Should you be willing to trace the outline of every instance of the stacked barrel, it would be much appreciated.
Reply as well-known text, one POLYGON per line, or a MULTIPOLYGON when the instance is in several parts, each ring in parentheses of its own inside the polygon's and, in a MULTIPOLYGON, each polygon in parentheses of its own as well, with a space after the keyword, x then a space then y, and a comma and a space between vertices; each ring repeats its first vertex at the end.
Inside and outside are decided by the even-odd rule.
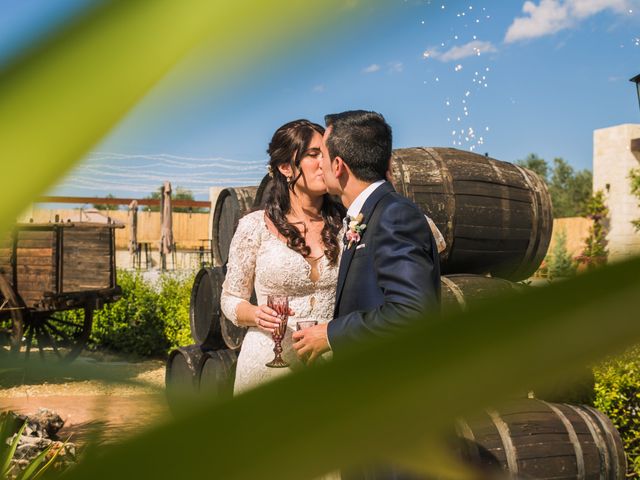
POLYGON ((189 402, 194 398, 216 397, 221 398, 228 398, 232 395, 237 357, 246 329, 236 326, 225 317, 220 307, 221 292, 225 274, 222 267, 201 268, 196 275, 191 293, 190 306, 190 320, 191 334, 196 344, 177 348, 170 353, 167 363, 166 374, 167 395, 172 408, 179 409, 182 402, 189 402))
MULTIPOLYGON (((527 279, 536 271, 548 251, 553 225, 551 200, 544 183, 533 171, 485 156, 449 148, 418 148, 394 149, 391 164, 391 180, 396 190, 416 203, 435 223, 446 241, 446 248, 440 255, 442 277, 442 306, 444 311, 460 310, 477 301, 525 288, 516 282, 527 279)), ((514 474, 543 478, 624 478, 624 457, 618 433, 605 416, 590 407, 549 403, 539 400, 523 400, 501 412, 490 411, 484 419, 459 423, 458 437, 463 443, 459 453, 472 464, 487 466, 494 464, 514 474)), ((196 345, 173 351, 167 369, 167 385, 179 384, 184 378, 189 388, 219 395, 231 395, 235 361, 246 330, 235 326, 225 318, 220 309, 220 294, 231 241, 240 218, 251 210, 262 208, 271 188, 272 179, 266 175, 258 187, 226 188, 219 194, 214 211, 212 236, 214 257, 220 266, 200 271, 195 279, 191 301, 191 329, 196 345)), ((587 375, 578 396, 568 397, 563 393, 547 400, 562 402, 588 400, 594 381, 587 375)))

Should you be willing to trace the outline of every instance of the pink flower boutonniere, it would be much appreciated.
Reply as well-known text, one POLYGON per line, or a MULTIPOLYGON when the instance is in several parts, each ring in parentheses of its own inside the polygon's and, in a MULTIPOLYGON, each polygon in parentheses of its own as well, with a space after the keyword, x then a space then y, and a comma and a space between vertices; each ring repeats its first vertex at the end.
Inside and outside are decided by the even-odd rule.
POLYGON ((347 249, 351 248, 354 244, 360 242, 362 233, 366 228, 366 224, 362 224, 363 218, 362 212, 356 218, 350 221, 346 234, 346 238, 348 243, 347 249))

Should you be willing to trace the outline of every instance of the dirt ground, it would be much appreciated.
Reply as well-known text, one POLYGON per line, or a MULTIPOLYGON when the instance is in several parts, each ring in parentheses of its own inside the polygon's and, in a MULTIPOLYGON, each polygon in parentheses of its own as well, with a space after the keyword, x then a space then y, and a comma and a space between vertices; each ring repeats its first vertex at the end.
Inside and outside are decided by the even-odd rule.
POLYGON ((2 372, 0 391, 0 411, 12 410, 24 414, 35 413, 40 407, 55 411, 66 421, 59 434, 62 439, 72 436, 72 441, 80 443, 89 435, 98 433, 102 441, 112 441, 137 432, 170 416, 164 392, 165 362, 161 360, 140 360, 105 354, 85 353, 68 366, 52 371, 27 372, 21 371, 2 372))

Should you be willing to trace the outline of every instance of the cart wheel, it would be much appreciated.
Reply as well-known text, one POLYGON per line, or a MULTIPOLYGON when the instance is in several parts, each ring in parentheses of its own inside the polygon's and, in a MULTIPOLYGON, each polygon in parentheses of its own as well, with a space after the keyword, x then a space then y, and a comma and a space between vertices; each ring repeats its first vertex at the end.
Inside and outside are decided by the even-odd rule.
POLYGON ((26 310, 10 284, 5 277, 0 275, 0 341, 3 348, 7 346, 10 352, 15 353, 19 351, 24 327, 24 318, 26 310))
POLYGON ((93 317, 93 306, 86 305, 80 312, 76 311, 78 317, 62 318, 55 316, 53 312, 35 312, 28 316, 25 323, 25 336, 26 357, 30 355, 34 347, 38 349, 40 356, 44 358, 45 349, 51 349, 59 360, 69 362, 75 359, 83 349, 89 338, 91 330, 93 317))

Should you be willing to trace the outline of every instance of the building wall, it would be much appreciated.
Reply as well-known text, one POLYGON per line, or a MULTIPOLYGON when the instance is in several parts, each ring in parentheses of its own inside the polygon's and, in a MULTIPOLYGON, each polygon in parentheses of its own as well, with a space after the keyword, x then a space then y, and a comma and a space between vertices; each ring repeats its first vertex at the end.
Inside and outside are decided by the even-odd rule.
POLYGON ((621 260, 630 256, 640 254, 640 233, 635 231, 631 221, 640 218, 639 200, 630 193, 630 182, 628 176, 631 169, 640 167, 640 163, 637 156, 640 152, 631 152, 631 139, 640 138, 640 124, 624 124, 608 128, 594 130, 593 183, 594 191, 601 190, 605 192, 610 215, 609 235, 608 236, 610 257, 612 261, 621 260))

